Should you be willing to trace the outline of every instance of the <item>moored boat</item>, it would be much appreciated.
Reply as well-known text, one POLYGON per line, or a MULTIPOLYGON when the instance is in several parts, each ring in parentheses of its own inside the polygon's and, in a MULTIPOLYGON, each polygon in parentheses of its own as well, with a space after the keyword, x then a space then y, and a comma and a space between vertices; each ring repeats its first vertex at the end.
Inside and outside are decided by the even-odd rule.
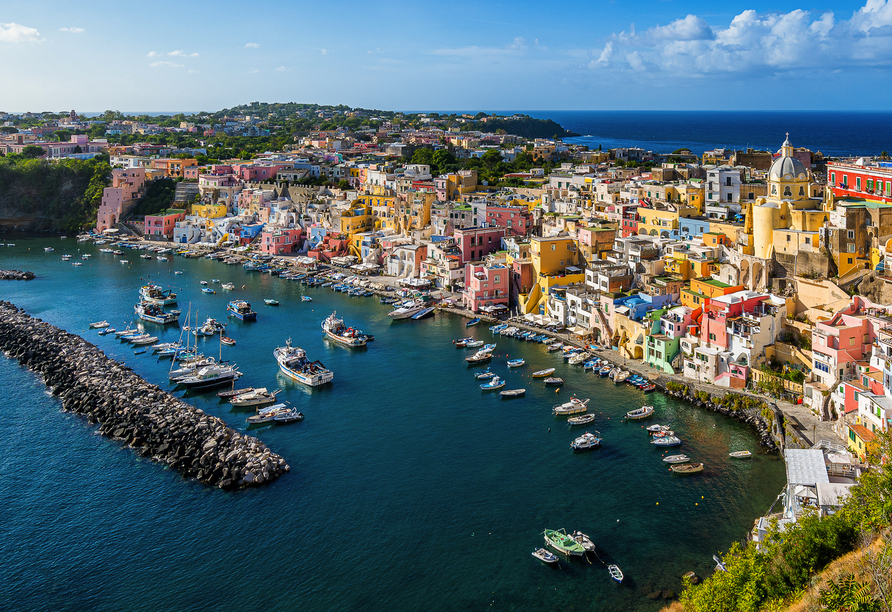
POLYGON ((472 319, 466 323, 466 327, 470 327, 478 324, 482 320, 479 318, 476 318, 472 319))
POLYGON ((653 415, 654 411, 653 406, 645 405, 638 409, 630 411, 626 413, 626 418, 632 420, 638 420, 647 418, 653 415))
POLYGON ((310 361, 306 356, 306 352, 301 348, 292 346, 290 338, 284 347, 279 347, 274 350, 274 355, 281 371, 287 376, 310 387, 320 386, 333 381, 334 374, 318 361, 310 361))
POLYGON ((465 358, 465 361, 470 365, 475 365, 479 364, 486 363, 492 360, 492 356, 491 352, 485 351, 479 351, 471 356, 465 358))
POLYGON ((678 464, 690 462, 690 458, 684 454, 677 454, 675 455, 670 455, 663 458, 663 462, 673 464, 678 464))
POLYGON ((177 322, 178 320, 178 314, 171 313, 164 311, 162 306, 156 303, 142 302, 134 306, 134 312, 140 319, 151 322, 164 325, 177 322))
POLYGON ((593 553, 596 549, 595 545, 588 535, 578 530, 574 530, 571 535, 585 550, 587 552, 593 553))
POLYGON ((212 289, 208 287, 203 287, 202 290, 202 292, 209 294, 215 294, 215 290, 212 289))
POLYGON ((108 321, 102 320, 104 321, 101 321, 90 323, 88 327, 92 329, 100 329, 109 327, 109 325, 108 321))
POLYGON ((243 321, 256 321, 257 313, 252 310, 250 303, 244 300, 233 300, 228 303, 227 307, 227 311, 230 316, 234 316, 243 321))
POLYGON ((504 399, 509 399, 521 397, 525 396, 525 389, 514 389, 512 390, 505 390, 500 392, 501 397, 504 399))
POLYGON ((566 555, 573 556, 583 556, 586 550, 572 537, 566 533, 564 529, 554 530, 546 529, 543 533, 546 544, 550 546, 555 550, 566 555))
POLYGON ((484 391, 496 390, 501 388, 505 386, 506 382, 499 377, 495 375, 489 382, 479 385, 481 390, 484 391))
POLYGON ((558 562, 558 557, 544 548, 538 548, 531 554, 536 558, 546 563, 551 564, 558 562))
POLYGON ((569 415, 587 412, 587 405, 590 400, 589 399, 583 400, 573 397, 567 402, 553 406, 553 414, 560 416, 561 415, 569 415))
POLYGON ((620 583, 623 581, 624 577, 622 572, 618 566, 614 564, 608 566, 608 570, 612 579, 620 583))
POLYGON ((227 336, 221 336, 221 343, 228 346, 233 346, 237 343, 236 342, 235 340, 227 336))
POLYGON ((177 294, 170 290, 165 290, 158 285, 153 284, 149 284, 140 288, 139 293, 142 301, 164 306, 173 305, 177 303, 177 294))
POLYGON ((679 464, 671 465, 670 468, 674 473, 684 475, 704 472, 704 463, 686 463, 684 464, 679 464))
POLYGON ((555 368, 547 368, 549 369, 540 370, 535 372, 530 375, 534 378, 544 378, 550 376, 555 370, 555 368))
POLYGON ((655 437, 651 441, 651 443, 659 447, 666 447, 677 446, 683 444, 680 438, 676 436, 664 436, 662 437, 655 437))
POLYGON ((277 300, 273 299, 264 299, 264 303, 267 305, 272 306, 278 306, 279 302, 277 300))
POLYGON ((572 426, 576 426, 583 425, 587 424, 595 420, 595 414, 583 414, 581 415, 568 418, 568 424, 572 426))
POLYGON ((486 379, 492 378, 496 374, 488 368, 485 370, 474 374, 475 379, 481 380, 486 379))
POLYGON ((599 447, 603 438, 589 432, 586 432, 574 440, 570 445, 572 450, 591 450, 599 447))
POLYGON ((544 380, 545 385, 552 386, 560 386, 564 384, 564 380, 559 377, 549 377, 544 380))
POLYGON ((270 392, 265 388, 259 388, 247 393, 240 394, 230 399, 230 404, 236 407, 245 408, 258 408, 271 405, 275 403, 277 392, 270 392))
POLYGON ((525 365, 525 360, 523 359, 513 359, 507 361, 507 364, 509 368, 516 368, 525 365))
POLYGON ((328 338, 342 345, 355 348, 366 346, 367 339, 364 333, 360 330, 345 325, 343 320, 337 317, 336 312, 334 312, 322 322, 322 328, 328 338))
POLYGON ((752 452, 744 450, 742 451, 737 451, 729 453, 729 457, 739 459, 744 459, 752 457, 752 452))

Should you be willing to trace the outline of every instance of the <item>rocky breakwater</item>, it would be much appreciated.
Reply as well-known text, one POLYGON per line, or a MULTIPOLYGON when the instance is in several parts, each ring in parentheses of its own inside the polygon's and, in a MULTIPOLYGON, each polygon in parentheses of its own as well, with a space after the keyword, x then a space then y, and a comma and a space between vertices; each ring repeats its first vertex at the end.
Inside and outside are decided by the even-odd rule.
POLYGON ((35 274, 33 272, 27 271, 24 272, 15 270, 0 270, 0 280, 31 280, 35 278, 35 274))
POLYGON ((283 458, 273 453, 261 441, 231 429, 221 420, 205 413, 144 380, 127 367, 109 358, 99 349, 82 338, 30 316, 10 303, 0 301, 0 350, 31 370, 40 374, 54 395, 61 398, 65 410, 85 416, 90 423, 98 423, 100 433, 124 442, 142 455, 162 463, 204 483, 226 489, 262 485, 291 470, 283 458))

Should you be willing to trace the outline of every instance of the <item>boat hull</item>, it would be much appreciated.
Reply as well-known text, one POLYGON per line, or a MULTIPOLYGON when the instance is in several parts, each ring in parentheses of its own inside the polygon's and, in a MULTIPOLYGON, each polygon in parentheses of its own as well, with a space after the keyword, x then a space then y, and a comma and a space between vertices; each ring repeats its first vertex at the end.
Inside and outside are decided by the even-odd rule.
POLYGON ((367 345, 367 340, 363 337, 346 338, 338 335, 333 332, 326 330, 325 333, 327 338, 344 346, 355 348, 363 347, 367 345))
POLYGON ((324 385, 333 381, 334 374, 330 371, 323 372, 318 374, 308 375, 294 370, 282 363, 279 363, 279 368, 282 373, 291 379, 311 387, 315 387, 324 385))

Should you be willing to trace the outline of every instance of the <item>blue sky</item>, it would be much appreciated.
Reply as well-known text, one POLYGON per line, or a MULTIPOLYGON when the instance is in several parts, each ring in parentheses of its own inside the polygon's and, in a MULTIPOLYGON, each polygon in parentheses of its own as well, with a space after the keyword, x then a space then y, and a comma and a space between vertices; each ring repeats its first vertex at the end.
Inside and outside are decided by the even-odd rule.
POLYGON ((733 6, 711 2, 592 0, 557 3, 525 0, 510 2, 361 2, 354 0, 314 3, 273 0, 264 3, 187 1, 142 3, 112 2, 50 2, 38 0, 0 8, 0 63, 4 68, 0 110, 156 111, 213 110, 255 100, 331 103, 382 109, 675 110, 888 110, 892 56, 892 0, 859 0, 852 3, 782 0, 770 3, 753 0, 733 6))

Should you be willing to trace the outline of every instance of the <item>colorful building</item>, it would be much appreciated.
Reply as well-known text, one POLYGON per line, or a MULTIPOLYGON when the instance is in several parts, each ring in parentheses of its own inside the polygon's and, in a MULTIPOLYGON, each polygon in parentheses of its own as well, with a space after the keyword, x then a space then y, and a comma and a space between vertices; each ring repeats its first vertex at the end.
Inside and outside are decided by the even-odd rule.
POLYGON ((144 222, 144 235, 151 239, 172 239, 176 222, 185 218, 185 210, 171 209, 160 215, 146 215, 144 222))
POLYGON ((464 307, 478 313, 482 308, 501 305, 507 307, 509 296, 509 268, 501 264, 489 266, 477 264, 466 264, 465 269, 465 281, 462 299, 464 307))

